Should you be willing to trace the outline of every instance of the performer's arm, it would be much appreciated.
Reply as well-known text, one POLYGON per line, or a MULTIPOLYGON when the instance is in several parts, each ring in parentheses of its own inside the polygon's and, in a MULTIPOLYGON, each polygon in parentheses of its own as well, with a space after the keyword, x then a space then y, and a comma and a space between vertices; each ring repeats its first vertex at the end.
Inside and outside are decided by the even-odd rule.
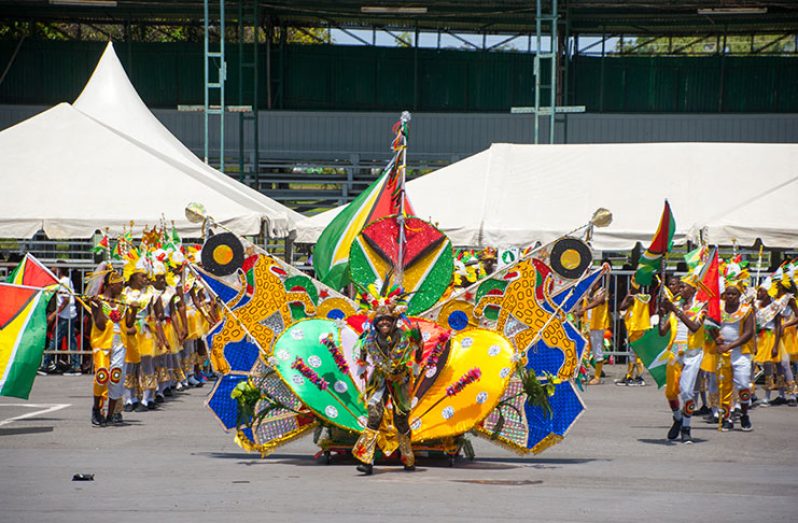
POLYGON ((774 343, 771 352, 771 357, 775 358, 778 354, 778 350, 782 335, 782 319, 779 313, 774 320, 774 343))

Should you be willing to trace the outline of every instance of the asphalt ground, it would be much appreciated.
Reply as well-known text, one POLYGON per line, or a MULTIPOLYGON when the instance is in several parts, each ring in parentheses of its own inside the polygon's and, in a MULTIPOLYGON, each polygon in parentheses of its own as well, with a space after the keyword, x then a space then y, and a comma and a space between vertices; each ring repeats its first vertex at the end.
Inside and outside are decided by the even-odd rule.
MULTIPOLYGON (((29 402, 0 397, 0 521, 108 522, 289 521, 529 521, 798 521, 798 408, 782 406, 752 411, 753 432, 723 432, 696 419, 692 445, 668 442, 665 436, 670 424, 670 414, 662 393, 654 387, 621 387, 608 383, 590 388, 582 395, 589 408, 565 440, 537 457, 520 457, 475 437, 476 461, 460 460, 451 468, 445 460, 420 459, 416 473, 404 473, 399 465, 378 466, 373 477, 360 477, 351 459, 338 458, 328 467, 313 457, 317 450, 310 437, 292 442, 265 459, 241 451, 203 404, 210 387, 180 393, 157 411, 125 414, 125 426, 100 428, 90 426, 91 377, 38 376, 29 402), (74 474, 94 474, 94 481, 71 481, 74 474)), ((608 369, 611 376, 622 371, 618 367, 608 369)))

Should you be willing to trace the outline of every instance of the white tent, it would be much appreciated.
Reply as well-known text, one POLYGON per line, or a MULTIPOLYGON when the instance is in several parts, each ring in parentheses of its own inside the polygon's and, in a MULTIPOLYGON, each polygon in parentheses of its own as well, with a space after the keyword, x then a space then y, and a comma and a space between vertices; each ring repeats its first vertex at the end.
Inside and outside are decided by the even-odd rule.
POLYGON ((92 76, 81 94, 75 102, 74 107, 105 125, 123 133, 130 138, 171 158, 180 161, 193 168, 199 178, 211 183, 224 185, 237 194, 236 199, 265 210, 267 224, 266 231, 273 237, 285 237, 293 228, 293 224, 304 219, 302 215, 269 198, 263 194, 221 173, 205 164, 177 139, 148 109, 136 92, 109 42, 92 76))
POLYGON ((138 97, 109 43, 94 73, 74 105, 61 104, 0 133, 0 170, 3 174, 3 192, 0 198, 0 237, 29 237, 42 228, 49 238, 90 237, 96 228, 108 226, 116 233, 132 219, 139 225, 155 225, 163 216, 169 221, 174 220, 179 232, 185 236, 197 236, 200 228, 185 219, 183 209, 191 201, 203 202, 214 219, 240 234, 258 234, 262 229, 272 237, 288 236, 301 215, 202 163, 157 120, 138 97))
POLYGON ((197 181, 189 167, 140 147, 120 134, 98 123, 65 102, 0 133, 0 171, 4 174, 0 210, 0 238, 27 238, 42 228, 50 239, 90 237, 96 229, 107 226, 116 234, 133 219, 139 225, 157 225, 163 214, 167 220, 175 220, 179 232, 185 236, 199 236, 199 228, 184 218, 184 206, 191 201, 205 202, 210 213, 225 225, 242 234, 254 234, 260 230, 262 212, 242 205, 219 192, 218 188, 197 181))
MULTIPOLYGON (((798 146, 786 144, 702 143, 650 143, 642 144, 534 145, 493 144, 489 149, 408 183, 407 190, 417 215, 438 224, 456 245, 510 247, 550 241, 586 222, 598 206, 612 210, 615 219, 610 227, 596 230, 592 245, 599 250, 631 249, 639 241, 647 244, 655 231, 665 198, 669 199, 677 225, 677 241, 694 238, 703 227, 707 240, 713 243, 751 245, 757 237, 770 247, 792 247, 798 245, 798 207, 789 201, 798 197, 798 146)), ((339 210, 333 209, 297 224, 297 242, 313 242, 339 210)))
MULTIPOLYGON (((793 158, 793 176, 785 182, 772 185, 759 182, 758 190, 752 190, 745 202, 728 207, 707 218, 699 231, 709 243, 727 245, 735 242, 741 245, 752 245, 757 238, 763 239, 764 245, 771 247, 794 248, 798 246, 798 174, 793 158)), ((693 230, 694 237, 699 230, 693 230)), ((761 178, 766 178, 764 172, 761 178)))

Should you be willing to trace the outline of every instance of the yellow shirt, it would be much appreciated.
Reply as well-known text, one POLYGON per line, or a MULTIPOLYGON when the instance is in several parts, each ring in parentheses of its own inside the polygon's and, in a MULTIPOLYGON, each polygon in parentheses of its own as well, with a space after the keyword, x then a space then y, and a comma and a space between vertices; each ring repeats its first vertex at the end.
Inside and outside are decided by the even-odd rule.
POLYGON ((606 330, 609 326, 609 303, 606 301, 587 311, 590 313, 590 330, 606 330))
POLYGON ((644 331, 651 328, 649 308, 650 296, 645 294, 637 294, 633 296, 634 300, 632 305, 627 311, 625 322, 626 326, 628 332, 644 331))

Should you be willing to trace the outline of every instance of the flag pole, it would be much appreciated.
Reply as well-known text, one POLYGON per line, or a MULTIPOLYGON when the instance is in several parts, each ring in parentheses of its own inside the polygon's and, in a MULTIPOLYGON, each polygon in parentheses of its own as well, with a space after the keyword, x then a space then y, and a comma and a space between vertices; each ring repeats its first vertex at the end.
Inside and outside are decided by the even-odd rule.
POLYGON ((406 165, 408 126, 411 119, 411 115, 407 110, 401 114, 399 132, 401 133, 400 150, 401 158, 399 168, 399 212, 397 217, 398 233, 398 250, 395 283, 398 287, 402 287, 403 283, 404 269, 404 261, 406 237, 405 224, 405 195, 406 165))

